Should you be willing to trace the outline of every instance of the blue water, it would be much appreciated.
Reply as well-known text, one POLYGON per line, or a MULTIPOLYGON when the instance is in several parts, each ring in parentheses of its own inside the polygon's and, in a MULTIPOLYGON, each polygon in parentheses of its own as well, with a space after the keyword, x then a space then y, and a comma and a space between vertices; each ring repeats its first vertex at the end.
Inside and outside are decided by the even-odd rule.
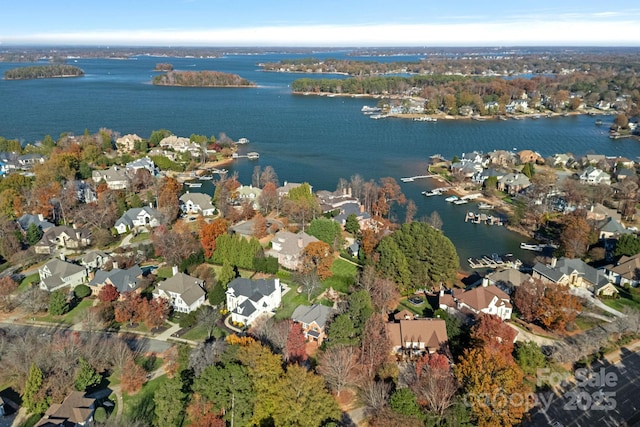
MULTIPOLYGON (((640 144, 632 140, 609 140, 605 126, 595 127, 593 118, 586 116, 514 121, 441 121, 434 123, 396 119, 372 120, 360 112, 362 105, 374 105, 376 101, 362 98, 295 96, 290 93, 289 83, 299 77, 340 78, 344 76, 272 73, 259 71, 258 63, 277 61, 285 56, 276 54, 214 58, 157 58, 142 56, 128 60, 80 59, 71 63, 83 69, 86 75, 82 78, 15 81, 0 80, 0 136, 34 143, 48 133, 55 138, 63 132, 81 134, 87 129, 92 133, 107 127, 122 134, 133 133, 148 138, 153 130, 165 128, 180 136, 195 134, 218 135, 223 132, 234 139, 247 136, 252 142, 242 149, 260 152, 260 160, 239 159, 230 169, 238 173, 241 182, 249 184, 254 166, 273 166, 282 181, 298 182, 307 181, 316 189, 334 189, 340 176, 347 179, 357 173, 367 180, 388 176, 396 178, 424 174, 428 156, 438 153, 448 157, 475 150, 487 152, 496 149, 533 149, 546 156, 562 151, 582 155, 590 152, 624 156, 634 159, 640 155, 640 144), (150 84, 155 63, 170 62, 178 70, 215 70, 235 73, 257 83, 258 87, 234 89, 156 87, 150 84)), ((418 218, 437 210, 444 221, 444 231, 456 245, 462 260, 474 255, 510 252, 530 258, 531 254, 519 252, 520 237, 502 228, 463 223, 466 207, 448 204, 440 197, 425 198, 419 193, 433 184, 425 180, 402 184, 405 194, 416 202, 419 209, 418 218)), ((0 74, 10 68, 27 64, 0 63, 0 74)), ((344 52, 314 55, 318 57, 342 57, 344 52)), ((386 56, 375 60, 399 60, 386 56)), ((287 55, 286 57, 304 57, 309 55, 287 55)))

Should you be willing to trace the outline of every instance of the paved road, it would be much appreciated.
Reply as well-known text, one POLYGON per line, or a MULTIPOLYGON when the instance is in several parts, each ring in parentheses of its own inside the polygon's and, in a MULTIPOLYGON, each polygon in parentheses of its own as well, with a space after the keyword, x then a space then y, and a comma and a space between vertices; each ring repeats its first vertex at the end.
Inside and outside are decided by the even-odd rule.
POLYGON ((626 425, 631 426, 640 423, 640 371, 640 345, 636 344, 628 348, 624 348, 616 355, 611 355, 595 366, 591 368, 590 377, 581 375, 571 384, 566 385, 557 395, 547 391, 541 395, 547 403, 551 399, 548 409, 536 408, 532 413, 531 422, 524 424, 528 426, 580 427, 585 426, 617 426, 626 425))

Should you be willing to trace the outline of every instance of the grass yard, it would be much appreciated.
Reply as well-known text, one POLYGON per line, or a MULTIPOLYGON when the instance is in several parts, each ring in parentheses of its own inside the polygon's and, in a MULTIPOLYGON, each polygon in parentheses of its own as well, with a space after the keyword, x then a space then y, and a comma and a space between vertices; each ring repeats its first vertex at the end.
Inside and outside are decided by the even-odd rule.
POLYGON ((297 306, 302 305, 309 305, 311 304, 307 301, 307 297, 305 293, 297 293, 295 285, 291 285, 292 287, 282 298, 281 307, 277 311, 274 317, 277 319, 286 319, 290 318, 293 312, 297 306))
POLYGON ((424 299, 423 303, 419 305, 415 305, 411 303, 405 298, 400 300, 398 308, 399 310, 406 309, 411 312, 419 316, 425 317, 425 310, 432 311, 432 308, 426 299, 424 299))
POLYGON ((585 331, 590 329, 604 322, 602 320, 587 316, 579 316, 575 318, 575 323, 581 331, 585 331))
POLYGON ((155 407, 154 398, 154 393, 168 378, 164 375, 146 383, 138 393, 134 395, 129 395, 123 392, 123 413, 125 420, 143 420, 146 422, 153 419, 155 415, 154 412, 155 407))
POLYGON ((640 311, 640 293, 639 289, 635 288, 625 289, 627 288, 615 286, 619 292, 619 298, 615 299, 602 299, 602 302, 608 306, 617 310, 622 311, 626 307, 632 308, 632 309, 640 311))
POLYGON ((39 272, 38 274, 37 272, 27 276, 23 279, 19 285, 18 291, 21 292, 25 291, 28 289, 32 282, 38 282, 40 281, 39 272))
POLYGON ((342 293, 347 293, 349 289, 355 282, 359 269, 359 267, 343 259, 339 258, 334 261, 331 270, 334 275, 323 282, 325 289, 331 287, 335 290, 342 293))
POLYGON ((54 323, 62 323, 70 325, 76 323, 77 318, 83 312, 93 305, 94 300, 92 299, 85 298, 76 306, 70 311, 62 316, 53 316, 49 314, 42 316, 37 317, 37 320, 40 321, 54 323))
POLYGON ((134 237, 130 240, 130 243, 137 243, 145 241, 150 239, 150 233, 146 232, 142 232, 134 237))

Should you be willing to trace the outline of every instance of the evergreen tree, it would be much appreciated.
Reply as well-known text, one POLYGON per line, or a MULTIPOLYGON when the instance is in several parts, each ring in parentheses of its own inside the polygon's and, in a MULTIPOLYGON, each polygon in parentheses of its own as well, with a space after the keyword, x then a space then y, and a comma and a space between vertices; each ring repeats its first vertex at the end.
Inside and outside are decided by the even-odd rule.
POLYGON ((74 383, 76 390, 81 391, 85 391, 89 388, 93 386, 98 385, 102 381, 102 377, 83 357, 79 357, 79 364, 76 370, 76 373, 74 383))
POLYGON ((155 415, 154 422, 154 426, 174 426, 178 427, 182 425, 184 414, 186 395, 182 390, 183 383, 179 377, 175 377, 164 382, 154 394, 155 409, 154 411, 155 415))
POLYGON ((346 218, 344 229, 348 232, 355 236, 359 233, 360 229, 360 225, 359 223, 356 215, 352 213, 346 218))
POLYGON ((43 233, 41 229, 37 225, 32 223, 29 226, 26 233, 26 238, 27 242, 31 247, 39 242, 43 235, 43 233))
POLYGON ((49 305, 48 309, 50 314, 56 316, 65 314, 69 309, 69 305, 66 298, 64 292, 60 290, 56 290, 51 293, 49 300, 49 305))
POLYGON ((29 413, 34 413, 41 414, 45 412, 49 405, 47 399, 43 399, 40 394, 44 378, 41 369, 32 362, 26 382, 24 392, 22 398, 23 404, 29 413))

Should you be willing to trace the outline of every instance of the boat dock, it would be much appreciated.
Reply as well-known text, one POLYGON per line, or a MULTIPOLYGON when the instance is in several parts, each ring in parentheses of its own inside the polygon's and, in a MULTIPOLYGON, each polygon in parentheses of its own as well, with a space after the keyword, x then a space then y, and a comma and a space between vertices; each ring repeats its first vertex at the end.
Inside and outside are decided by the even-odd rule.
POLYGON ((465 216, 464 222, 470 222, 476 224, 496 225, 500 226, 504 225, 503 219, 498 216, 490 215, 483 213, 477 213, 469 211, 465 216))
POLYGON ((468 258, 468 262, 471 268, 475 269, 482 268, 518 268, 522 265, 522 261, 514 257, 513 254, 509 254, 499 255, 494 253, 490 255, 483 255, 479 257, 472 257, 468 258))
POLYGON ((423 175, 408 177, 404 177, 400 178, 400 181, 405 182, 412 182, 417 179, 435 178, 439 178, 440 176, 436 174, 425 174, 427 175, 423 175))

